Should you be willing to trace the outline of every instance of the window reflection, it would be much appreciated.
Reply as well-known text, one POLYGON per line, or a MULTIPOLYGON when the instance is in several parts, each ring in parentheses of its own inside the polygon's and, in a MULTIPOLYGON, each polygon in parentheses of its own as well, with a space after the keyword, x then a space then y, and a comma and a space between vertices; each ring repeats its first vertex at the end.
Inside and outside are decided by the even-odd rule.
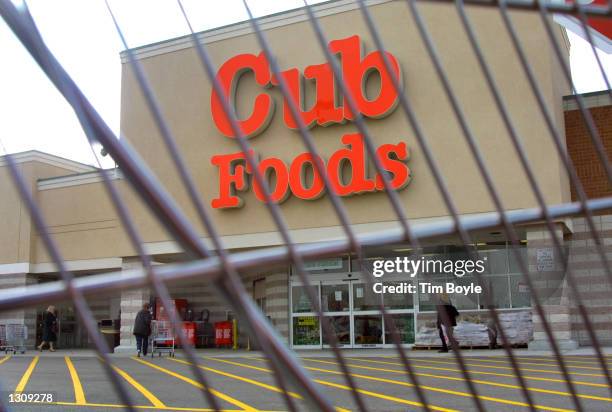
POLYGON ((355 344, 362 344, 366 345, 373 344, 382 344, 382 317, 379 315, 354 315, 355 329, 355 344))

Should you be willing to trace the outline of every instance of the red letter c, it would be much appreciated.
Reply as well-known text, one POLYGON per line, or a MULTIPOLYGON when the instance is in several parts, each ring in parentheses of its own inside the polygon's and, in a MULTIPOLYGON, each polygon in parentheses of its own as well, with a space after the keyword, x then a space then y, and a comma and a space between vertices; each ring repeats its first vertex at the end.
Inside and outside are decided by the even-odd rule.
MULTIPOLYGON (((217 78, 230 105, 235 109, 233 105, 235 93, 240 78, 246 71, 250 70, 254 73, 256 82, 266 88, 271 82, 271 74, 267 60, 263 52, 258 55, 250 54, 240 54, 229 59, 221 66, 217 74, 217 78)), ((274 102, 268 94, 260 93, 255 100, 252 113, 247 119, 237 121, 245 137, 253 137, 262 131, 268 124, 273 112, 274 102)), ((223 105, 214 88, 211 97, 211 107, 212 117, 219 131, 227 137, 236 137, 231 124, 224 110, 223 105)))

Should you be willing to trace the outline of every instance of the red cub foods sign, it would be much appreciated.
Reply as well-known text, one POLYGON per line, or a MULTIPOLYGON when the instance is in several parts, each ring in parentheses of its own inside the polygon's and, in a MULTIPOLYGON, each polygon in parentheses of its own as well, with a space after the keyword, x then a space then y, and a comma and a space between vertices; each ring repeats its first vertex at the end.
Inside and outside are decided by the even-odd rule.
MULTIPOLYGON (((381 52, 375 51, 364 55, 360 36, 352 36, 344 39, 332 40, 328 47, 341 61, 342 76, 355 100, 360 113, 366 117, 376 119, 385 117, 394 110, 398 102, 398 95, 385 68, 381 52), (365 87, 370 75, 376 71, 380 80, 378 94, 372 98, 366 96, 365 87)), ((332 70, 328 63, 308 65, 303 71, 293 68, 281 72, 305 124, 310 127, 344 123, 355 119, 346 101, 336 102, 337 89, 332 70), (301 85, 305 79, 315 82, 315 99, 310 108, 303 108, 304 92, 301 85)), ((267 127, 274 113, 275 101, 266 90, 279 84, 278 80, 273 74, 264 52, 257 54, 240 54, 229 59, 218 70, 217 77, 226 95, 233 103, 238 82, 243 72, 252 71, 254 80, 261 90, 252 103, 252 109, 248 118, 238 121, 245 136, 250 138, 259 134, 267 127)), ((382 179, 379 175, 372 176, 368 174, 368 160, 363 136, 357 133, 340 136, 340 148, 329 156, 327 160, 317 159, 325 165, 333 189, 340 197, 384 190, 382 179)), ((275 157, 261 157, 258 168, 265 178, 273 181, 270 188, 273 200, 280 203, 291 195, 304 200, 313 200, 323 196, 325 189, 323 180, 316 170, 313 158, 308 151, 298 155, 289 162, 275 157)), ((248 167, 243 152, 211 156, 211 163, 219 169, 219 194, 212 201, 212 207, 217 209, 241 207, 244 202, 238 193, 252 189, 258 201, 265 202, 263 190, 251 176, 254 172, 248 167)), ((410 156, 405 142, 383 144, 376 149, 376 154, 385 170, 389 172, 391 186, 395 189, 401 189, 409 183, 411 174, 406 162, 410 156)), ((211 98, 211 108, 213 121, 220 132, 229 138, 235 137, 218 95, 213 91, 211 98)), ((296 129, 297 125, 285 100, 283 104, 283 121, 289 129, 296 129)), ((396 58, 387 52, 387 56, 397 77, 401 80, 400 68, 396 58)))

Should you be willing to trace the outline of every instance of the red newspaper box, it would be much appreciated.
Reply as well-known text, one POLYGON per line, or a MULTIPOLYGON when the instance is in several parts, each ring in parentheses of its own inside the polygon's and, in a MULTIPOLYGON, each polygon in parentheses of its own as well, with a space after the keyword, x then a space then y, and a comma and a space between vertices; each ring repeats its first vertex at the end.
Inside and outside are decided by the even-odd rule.
POLYGON ((217 322, 214 324, 215 328, 215 347, 228 346, 232 347, 233 341, 232 343, 233 329, 233 325, 231 321, 225 321, 221 322, 217 322))
POLYGON ((196 323, 194 322, 183 322, 182 325, 182 331, 187 341, 191 346, 195 347, 196 341, 196 323))

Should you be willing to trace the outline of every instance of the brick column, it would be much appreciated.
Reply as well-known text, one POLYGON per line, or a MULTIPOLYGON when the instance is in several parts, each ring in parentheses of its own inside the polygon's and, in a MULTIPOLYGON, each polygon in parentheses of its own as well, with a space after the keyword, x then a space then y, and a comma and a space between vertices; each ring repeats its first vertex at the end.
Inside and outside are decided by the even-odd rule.
POLYGON ((289 305, 288 293, 290 293, 288 283, 288 271, 266 276, 266 299, 267 315, 270 316, 271 321, 281 336, 285 338, 285 343, 289 343, 289 312, 288 303, 289 305))
MULTIPOLYGON (((9 323, 26 325, 28 329, 28 337, 26 341, 26 348, 33 348, 36 343, 36 308, 27 308, 10 311, 0 313, 0 323, 9 323)), ((0 289, 13 288, 24 288, 29 285, 37 282, 34 276, 26 273, 15 273, 13 274, 4 274, 0 275, 0 289)))
MULTIPOLYGON (((138 311, 142 308, 143 304, 149 302, 151 294, 148 288, 142 289, 121 291, 121 318, 120 341, 120 345, 114 349, 116 353, 123 352, 136 352, 136 342, 133 333, 134 320, 138 311)), ((141 267, 140 260, 132 258, 123 258, 122 271, 134 269, 141 267)))
MULTIPOLYGON (((573 339, 572 333, 571 310, 572 300, 565 272, 559 255, 555 249, 550 233, 544 226, 535 226, 527 229, 526 235, 528 244, 529 274, 538 293, 546 318, 552 329, 554 337, 560 349, 565 350, 574 349, 578 347, 577 341, 573 339)), ((529 343, 529 350, 549 350, 551 346, 543 327, 543 323, 536 310, 532 308, 534 329, 533 341, 529 343)), ((559 226, 555 232, 563 247, 563 231, 559 226)), ((533 299, 531 304, 535 306, 533 299)))

